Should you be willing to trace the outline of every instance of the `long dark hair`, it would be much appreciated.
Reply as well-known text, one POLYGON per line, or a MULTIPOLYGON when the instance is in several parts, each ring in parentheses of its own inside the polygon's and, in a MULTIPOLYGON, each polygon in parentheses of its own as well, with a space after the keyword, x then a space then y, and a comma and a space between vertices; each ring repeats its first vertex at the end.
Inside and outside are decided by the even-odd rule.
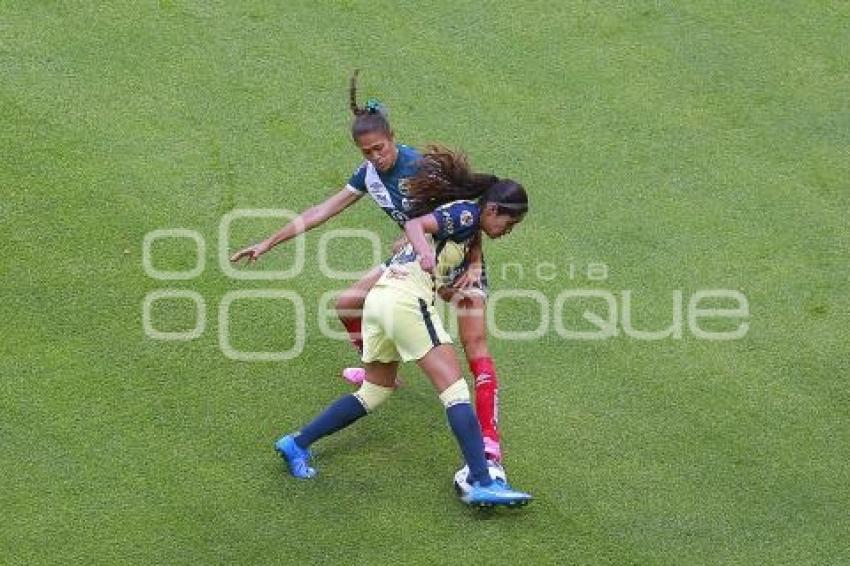
POLYGON ((523 186, 519 183, 511 179, 500 179, 489 187, 479 199, 479 203, 483 205, 491 202, 497 206, 497 214, 502 215, 507 215, 513 218, 517 218, 521 217, 527 213, 529 208, 528 196, 523 186))
POLYGON ((513 217, 522 216, 528 209, 528 197, 522 185, 510 179, 501 179, 495 175, 472 172, 466 154, 438 145, 429 145, 422 156, 417 173, 406 181, 408 192, 412 202, 410 213, 412 217, 421 216, 441 205, 458 200, 477 200, 482 204, 491 202, 497 205, 499 214, 507 214, 513 217))
POLYGON ((350 109, 354 117, 351 128, 352 139, 356 142, 359 137, 364 134, 377 132, 385 134, 388 137, 392 137, 393 133, 388 120, 386 107, 377 99, 369 99, 363 107, 357 105, 357 80, 359 73, 359 69, 355 69, 350 79, 349 96, 349 103, 350 109))

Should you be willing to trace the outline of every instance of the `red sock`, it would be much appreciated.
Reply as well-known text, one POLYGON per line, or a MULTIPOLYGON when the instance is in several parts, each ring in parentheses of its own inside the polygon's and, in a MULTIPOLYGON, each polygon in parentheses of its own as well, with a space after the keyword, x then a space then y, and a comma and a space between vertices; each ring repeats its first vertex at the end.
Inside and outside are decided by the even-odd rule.
POLYGON ((472 373, 475 378, 475 402, 476 412, 485 442, 485 453, 501 461, 500 435, 498 428, 498 380, 495 367, 491 357, 482 357, 470 361, 469 366, 472 373))
POLYGON ((340 319, 342 323, 349 335, 349 339, 351 343, 361 355, 363 351, 362 330, 362 318, 357 318, 351 319, 340 319))

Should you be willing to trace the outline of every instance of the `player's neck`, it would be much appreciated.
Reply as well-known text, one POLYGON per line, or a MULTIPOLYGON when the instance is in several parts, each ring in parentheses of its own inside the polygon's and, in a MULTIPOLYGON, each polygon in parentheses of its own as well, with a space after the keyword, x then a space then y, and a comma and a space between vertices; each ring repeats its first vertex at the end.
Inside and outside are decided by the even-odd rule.
POLYGON ((394 156, 392 162, 386 170, 381 173, 389 173, 393 171, 396 166, 398 162, 399 156, 399 148, 398 144, 394 144, 394 156))

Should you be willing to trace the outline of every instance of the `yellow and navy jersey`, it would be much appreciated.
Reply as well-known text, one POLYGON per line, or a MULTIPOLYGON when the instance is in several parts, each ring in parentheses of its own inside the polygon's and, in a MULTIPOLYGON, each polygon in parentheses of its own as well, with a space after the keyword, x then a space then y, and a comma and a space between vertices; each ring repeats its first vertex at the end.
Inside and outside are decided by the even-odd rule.
POLYGON ((434 300, 434 291, 442 286, 451 284, 461 270, 465 269, 469 247, 478 230, 480 207, 473 201, 456 201, 437 208, 433 213, 437 222, 438 230, 433 236, 425 235, 435 252, 436 262, 434 277, 420 268, 418 255, 410 242, 387 262, 385 271, 375 286, 389 286, 403 290, 418 298, 431 302, 434 300))
POLYGON ((364 160, 348 181, 347 188, 355 193, 362 194, 368 193, 382 210, 392 218, 401 226, 410 218, 408 214, 411 204, 405 184, 406 179, 415 175, 420 165, 421 155, 417 150, 409 146, 397 144, 398 155, 395 163, 389 171, 381 172, 369 160, 364 160))
POLYGON ((410 243, 392 257, 388 263, 381 277, 374 287, 392 287, 406 292, 417 298, 424 300, 430 303, 434 300, 434 291, 442 286, 450 284, 457 271, 465 262, 468 249, 468 243, 459 243, 448 240, 440 243, 434 278, 420 267, 418 256, 410 243))
POLYGON ((433 238, 438 241, 445 240, 450 240, 460 243, 472 239, 478 231, 481 211, 480 207, 476 201, 468 200, 457 200, 435 208, 433 214, 438 224, 438 231, 433 238))

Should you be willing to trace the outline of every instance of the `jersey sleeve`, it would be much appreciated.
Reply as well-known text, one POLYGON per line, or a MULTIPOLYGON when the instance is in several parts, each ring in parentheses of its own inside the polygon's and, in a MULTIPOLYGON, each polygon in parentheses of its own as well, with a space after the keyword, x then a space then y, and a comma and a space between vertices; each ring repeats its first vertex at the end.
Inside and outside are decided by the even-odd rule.
POLYGON ((461 242, 469 239, 475 234, 479 227, 480 209, 476 203, 467 201, 450 203, 437 208, 433 213, 437 223, 438 229, 435 238, 439 240, 450 239, 457 242, 461 242))
POLYGON ((364 161, 350 177, 346 186, 355 192, 362 193, 366 192, 366 185, 365 181, 366 177, 367 162, 364 161))

